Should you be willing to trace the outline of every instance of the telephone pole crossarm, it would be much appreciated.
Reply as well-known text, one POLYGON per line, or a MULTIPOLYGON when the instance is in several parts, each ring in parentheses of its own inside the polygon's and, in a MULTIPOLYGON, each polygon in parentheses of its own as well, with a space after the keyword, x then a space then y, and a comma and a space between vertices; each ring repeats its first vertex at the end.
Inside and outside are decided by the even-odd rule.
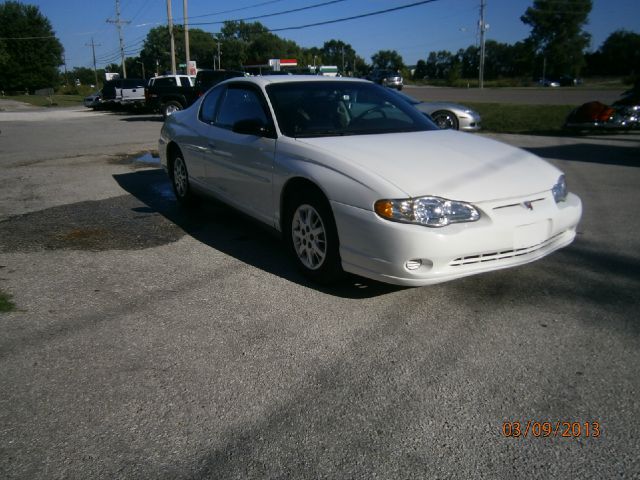
POLYGON ((115 24, 118 29, 121 58, 121 61, 123 73, 123 77, 127 79, 125 60, 124 43, 122 31, 122 26, 131 23, 130 21, 125 21, 121 20, 120 15, 120 0, 116 0, 116 20, 107 19, 107 23, 115 24))

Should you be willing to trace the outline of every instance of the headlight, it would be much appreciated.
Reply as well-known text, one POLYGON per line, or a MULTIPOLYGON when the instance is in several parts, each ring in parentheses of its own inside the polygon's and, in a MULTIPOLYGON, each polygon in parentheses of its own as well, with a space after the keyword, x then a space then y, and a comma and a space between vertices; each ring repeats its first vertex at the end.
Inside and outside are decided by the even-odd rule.
POLYGON ((480 216, 479 212, 471 205, 467 203, 449 200, 443 198, 427 196, 413 199, 379 200, 374 205, 375 212, 380 216, 388 220, 422 225, 430 227, 443 227, 452 223, 471 222, 478 220, 480 216))
POLYGON ((565 176, 561 175, 558 180, 556 184, 552 188, 552 192, 556 203, 558 203, 565 200, 567 196, 568 192, 565 176))

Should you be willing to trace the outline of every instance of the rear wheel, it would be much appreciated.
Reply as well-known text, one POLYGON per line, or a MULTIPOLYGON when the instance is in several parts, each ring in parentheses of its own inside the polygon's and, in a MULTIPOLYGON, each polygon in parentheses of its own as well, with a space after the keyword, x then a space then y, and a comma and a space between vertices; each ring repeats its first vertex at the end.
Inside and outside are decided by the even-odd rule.
POLYGON ((303 193, 297 193, 289 202, 285 219, 286 235, 288 246, 300 270, 307 276, 321 283, 330 283, 339 279, 343 275, 339 254, 339 241, 335 222, 328 202, 324 196, 319 192, 311 190, 303 193))
POLYGON ((161 110, 162 115, 164 119, 176 112, 182 110, 182 106, 179 102, 175 101, 168 101, 162 105, 161 110))
POLYGON ((431 116, 432 118, 439 128, 444 129, 451 129, 458 130, 460 125, 456 116, 453 112, 444 110, 435 112, 431 116))
POLYGON ((183 205, 189 205, 195 202, 195 197, 192 192, 189 182, 189 176, 185 161, 181 152, 177 152, 173 158, 170 176, 174 193, 179 203, 183 205))

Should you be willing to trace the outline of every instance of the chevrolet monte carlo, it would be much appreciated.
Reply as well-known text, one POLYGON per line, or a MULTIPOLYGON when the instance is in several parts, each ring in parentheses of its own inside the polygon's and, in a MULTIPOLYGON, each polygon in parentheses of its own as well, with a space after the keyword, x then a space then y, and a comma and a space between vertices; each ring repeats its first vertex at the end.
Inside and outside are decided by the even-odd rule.
POLYGON ((345 271, 384 282, 410 286, 426 285, 531 262, 573 242, 582 211, 581 199, 568 191, 563 172, 530 153, 475 135, 437 128, 429 119, 389 90, 364 80, 298 76, 266 76, 227 80, 210 90, 188 109, 169 116, 162 129, 159 147, 161 163, 167 171, 178 201, 187 206, 198 196, 209 195, 279 231, 303 273, 321 282, 333 282, 345 271))

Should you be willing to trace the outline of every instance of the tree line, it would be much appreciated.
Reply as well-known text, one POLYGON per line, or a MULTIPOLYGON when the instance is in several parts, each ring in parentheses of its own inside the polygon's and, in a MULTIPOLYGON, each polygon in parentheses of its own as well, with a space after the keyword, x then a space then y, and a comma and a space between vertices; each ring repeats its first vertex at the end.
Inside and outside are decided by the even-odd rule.
MULTIPOLYGON (((592 5, 592 0, 534 0, 520 19, 532 28, 529 37, 512 45, 488 39, 485 45, 484 78, 488 80, 501 79, 525 79, 529 81, 545 76, 551 78, 562 76, 626 76, 632 80, 640 74, 640 34, 622 30, 614 31, 595 52, 585 53, 591 37, 584 30, 592 5)), ((190 59, 196 61, 199 68, 245 69, 252 65, 264 65, 270 58, 295 58, 300 66, 335 65, 345 75, 364 76, 375 68, 401 71, 405 77, 417 80, 438 81, 454 84, 461 79, 477 79, 480 59, 480 48, 476 44, 457 51, 433 51, 411 68, 406 65, 401 55, 396 50, 381 50, 375 53, 368 62, 356 52, 352 45, 338 39, 327 40, 321 47, 303 48, 293 41, 281 38, 259 22, 227 21, 216 35, 196 28, 190 29, 190 59)), ((49 20, 40 13, 38 8, 12 0, 0 5, 0 91, 30 90, 78 81, 84 84, 96 83, 92 68, 76 67, 67 76, 60 73, 59 68, 63 63, 63 47, 54 34, 49 20)), ((166 73, 170 68, 168 26, 159 26, 150 30, 137 57, 126 57, 126 69, 129 77, 152 73, 166 73)), ((174 32, 177 59, 185 59, 183 26, 175 25, 174 32)), ((120 72, 120 64, 112 64, 99 71, 99 78, 104 79, 104 71, 120 72)))

